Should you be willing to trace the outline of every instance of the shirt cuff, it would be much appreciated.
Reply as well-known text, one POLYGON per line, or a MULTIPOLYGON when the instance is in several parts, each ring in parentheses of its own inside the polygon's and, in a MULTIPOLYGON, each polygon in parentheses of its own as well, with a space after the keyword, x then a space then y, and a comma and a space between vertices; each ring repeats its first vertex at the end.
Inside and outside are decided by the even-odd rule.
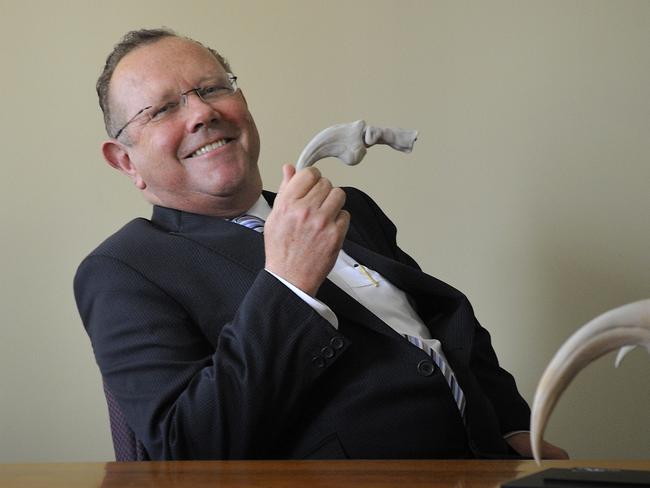
POLYGON ((519 430, 515 431, 509 432, 508 433, 503 435, 503 440, 507 439, 512 436, 516 434, 523 433, 530 433, 530 431, 528 430, 519 430))
POLYGON ((293 292, 322 317, 330 323, 334 328, 338 330, 338 320, 334 312, 325 304, 321 301, 307 294, 281 277, 272 272, 267 269, 265 270, 276 278, 293 292))

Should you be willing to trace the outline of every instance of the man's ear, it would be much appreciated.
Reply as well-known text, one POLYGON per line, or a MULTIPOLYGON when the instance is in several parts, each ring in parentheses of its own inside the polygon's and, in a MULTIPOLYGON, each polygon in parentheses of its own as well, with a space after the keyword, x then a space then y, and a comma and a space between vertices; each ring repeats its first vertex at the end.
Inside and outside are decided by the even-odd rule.
POLYGON ((109 165, 121 172, 130 177, 137 188, 143 190, 146 188, 146 184, 131 161, 128 150, 128 147, 114 139, 103 141, 101 148, 104 158, 109 165))

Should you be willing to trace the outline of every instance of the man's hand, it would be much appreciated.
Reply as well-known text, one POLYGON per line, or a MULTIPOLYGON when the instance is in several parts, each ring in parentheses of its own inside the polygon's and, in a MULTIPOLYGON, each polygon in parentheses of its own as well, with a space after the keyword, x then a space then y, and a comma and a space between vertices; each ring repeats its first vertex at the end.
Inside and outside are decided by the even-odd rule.
POLYGON ((297 172, 292 165, 283 165, 283 178, 271 212, 265 224, 264 235, 266 258, 265 268, 286 280, 313 297, 336 261, 349 225, 350 217, 349 213, 342 209, 346 197, 344 191, 339 188, 333 188, 329 180, 322 177, 318 169, 311 167, 297 172))
MULTIPOLYGON (((505 440, 514 450, 522 456, 532 458, 533 456, 530 439, 530 434, 527 432, 521 432, 508 437, 505 440)), ((541 457, 544 459, 569 459, 568 453, 564 450, 554 445, 542 440, 541 451, 541 457)))

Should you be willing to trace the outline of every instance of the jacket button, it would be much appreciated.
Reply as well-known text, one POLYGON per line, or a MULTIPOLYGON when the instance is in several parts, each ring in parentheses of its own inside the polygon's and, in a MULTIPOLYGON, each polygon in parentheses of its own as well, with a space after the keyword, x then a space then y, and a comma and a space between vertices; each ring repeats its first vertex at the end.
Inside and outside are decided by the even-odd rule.
POLYGON ((423 376, 427 377, 432 375, 433 374, 435 369, 434 365, 431 361, 425 360, 423 360, 418 363, 417 368, 418 373, 423 376))
POLYGON ((325 365, 325 359, 322 357, 318 356, 314 356, 312 359, 312 363, 318 368, 323 368, 325 365))
POLYGON ((333 358, 335 354, 333 349, 331 347, 327 346, 325 346, 320 351, 323 356, 327 359, 333 358))
POLYGON ((330 344, 333 348, 338 350, 343 348, 344 344, 343 340, 339 337, 332 337, 330 340, 330 344))

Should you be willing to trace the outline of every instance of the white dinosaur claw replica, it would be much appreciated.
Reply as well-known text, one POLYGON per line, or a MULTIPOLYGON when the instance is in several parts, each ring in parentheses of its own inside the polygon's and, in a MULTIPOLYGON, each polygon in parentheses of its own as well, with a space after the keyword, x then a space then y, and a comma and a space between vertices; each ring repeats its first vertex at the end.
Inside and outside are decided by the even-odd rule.
POLYGON ((417 131, 411 130, 384 128, 369 126, 362 119, 351 123, 340 124, 329 127, 317 134, 304 148, 296 164, 298 170, 311 166, 319 160, 328 157, 336 157, 348 165, 356 165, 362 160, 366 153, 367 148, 376 144, 386 144, 401 152, 411 152, 418 135, 417 131))
POLYGON ((562 345, 545 370, 538 385, 534 399, 531 416, 531 446, 535 460, 540 464, 541 442, 548 419, 560 396, 578 372, 591 362, 609 352, 621 348, 616 363, 618 364, 624 355, 635 346, 644 346, 650 354, 650 299, 625 305, 602 314, 580 328, 562 345))

